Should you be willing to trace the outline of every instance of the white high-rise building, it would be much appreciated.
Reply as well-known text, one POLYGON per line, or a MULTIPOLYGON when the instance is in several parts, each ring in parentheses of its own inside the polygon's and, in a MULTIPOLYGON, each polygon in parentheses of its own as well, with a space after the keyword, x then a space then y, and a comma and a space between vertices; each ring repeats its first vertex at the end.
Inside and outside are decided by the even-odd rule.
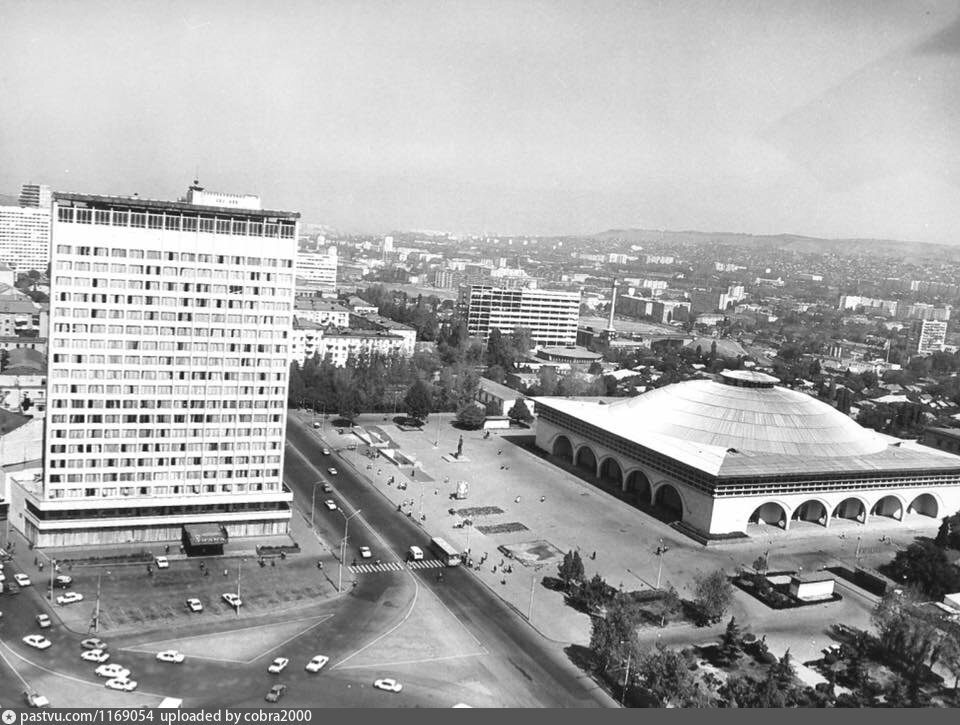
POLYGON ((335 291, 337 284, 338 251, 336 245, 331 245, 325 253, 319 252, 297 252, 297 268, 298 286, 305 291, 335 291))
POLYGON ((923 354, 930 354, 942 350, 945 343, 948 324, 946 321, 928 320, 922 320, 918 344, 918 353, 923 354))
POLYGON ((469 334, 479 336, 486 340, 491 330, 497 327, 503 335, 511 334, 516 327, 530 328, 534 343, 545 346, 574 345, 576 341, 580 302, 580 293, 526 288, 510 289, 480 285, 460 287, 460 305, 466 316, 469 334))
POLYGON ((17 274, 35 270, 45 274, 49 262, 51 221, 50 212, 51 196, 49 186, 26 184, 22 188, 18 206, 0 206, 0 263, 5 264, 15 270, 17 274))
POLYGON ((58 546, 177 539, 194 524, 215 527, 230 536, 275 535, 288 531, 292 494, 282 483, 290 334, 292 323, 298 213, 227 207, 55 192, 53 210, 49 367, 43 478, 33 489, 25 491, 24 532, 34 546, 58 546))

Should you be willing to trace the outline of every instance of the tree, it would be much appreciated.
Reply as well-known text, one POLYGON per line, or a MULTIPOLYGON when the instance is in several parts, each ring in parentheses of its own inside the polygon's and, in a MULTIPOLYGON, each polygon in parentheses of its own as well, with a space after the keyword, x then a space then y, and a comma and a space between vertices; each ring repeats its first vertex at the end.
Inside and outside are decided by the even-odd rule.
POLYGON ((898 551, 894 559, 885 569, 884 573, 894 580, 916 585, 930 598, 936 601, 942 600, 944 594, 960 591, 960 569, 951 563, 945 551, 929 540, 922 540, 913 543, 905 549, 898 551))
POLYGON ((735 621, 735 617, 731 617, 721 638, 719 649, 719 654, 721 659, 728 664, 731 664, 741 657, 743 645, 743 635, 739 626, 735 621))
POLYGON ((456 418, 458 423, 464 428, 470 430, 476 430, 483 426, 486 418, 486 413, 484 409, 476 403, 471 402, 466 404, 458 410, 456 418))
POLYGON ((499 365, 494 365, 487 368, 484 372, 484 377, 497 383, 502 384, 505 382, 506 374, 504 368, 499 365))
POLYGON ((518 397, 508 412, 509 418, 515 423, 527 423, 533 420, 533 416, 523 398, 518 397))
POLYGON ((498 328, 493 328, 490 332, 488 337, 486 349, 485 361, 488 367, 498 366, 505 370, 512 370, 514 361, 513 354, 509 340, 504 337, 498 328))
POLYGON ((705 623, 712 624, 721 620, 730 604, 732 596, 733 589, 724 570, 720 569, 707 575, 698 574, 695 579, 695 594, 693 603, 705 623))
POLYGON ((584 581, 585 575, 585 571, 583 563, 578 551, 571 550, 565 554, 562 561, 558 566, 558 576, 564 583, 565 587, 568 591, 575 585, 579 585, 584 581))
POLYGON ((614 663, 619 663, 625 660, 628 652, 634 651, 637 647, 636 631, 641 619, 641 614, 638 606, 624 597, 614 597, 605 617, 592 617, 590 647, 600 666, 601 672, 606 673, 614 663))
POLYGON ((432 387, 425 381, 419 378, 410 386, 404 398, 404 408, 408 416, 421 423, 426 420, 432 408, 433 402, 432 387))
POLYGON ((546 396, 551 396, 556 395, 559 382, 555 368, 551 366, 542 366, 538 374, 539 382, 538 381, 539 395, 546 396))
POLYGON ((950 517, 948 516, 943 518, 934 541, 935 544, 942 549, 948 548, 950 544, 951 526, 950 517))
POLYGON ((655 651, 642 658, 637 668, 637 673, 644 686, 661 706, 685 706, 693 697, 697 689, 693 676, 683 655, 658 643, 655 651))

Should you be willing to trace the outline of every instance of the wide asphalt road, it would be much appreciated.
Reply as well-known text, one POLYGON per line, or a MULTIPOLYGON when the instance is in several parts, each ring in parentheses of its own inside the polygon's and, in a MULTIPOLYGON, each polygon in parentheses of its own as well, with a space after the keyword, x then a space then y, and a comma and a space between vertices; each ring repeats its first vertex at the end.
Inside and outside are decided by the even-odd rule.
MULTIPOLYGON (((442 581, 438 581, 434 570, 424 570, 417 574, 421 586, 428 587, 490 653, 488 671, 505 687, 513 691, 522 683, 527 707, 593 707, 610 704, 608 696, 568 660, 560 645, 546 640, 464 567, 445 568, 442 581)), ((336 476, 323 475, 335 486, 334 498, 347 513, 360 509, 364 520, 376 531, 382 541, 370 536, 370 531, 351 520, 349 535, 350 552, 362 543, 371 546, 375 557, 383 560, 404 559, 408 547, 415 544, 427 551, 430 537, 419 525, 400 512, 367 481, 357 474, 347 462, 335 454, 325 457, 320 450, 325 445, 317 432, 290 415, 288 419, 285 479, 300 496, 308 500, 318 476, 315 470, 303 462, 303 457, 323 473, 332 465, 339 471, 336 476)), ((335 542, 342 538, 343 517, 335 511, 323 519, 335 542)), ((426 620, 421 626, 428 627, 432 624, 426 620)), ((347 563, 353 556, 348 552, 347 563)), ((321 517, 319 503, 317 517, 321 517)))

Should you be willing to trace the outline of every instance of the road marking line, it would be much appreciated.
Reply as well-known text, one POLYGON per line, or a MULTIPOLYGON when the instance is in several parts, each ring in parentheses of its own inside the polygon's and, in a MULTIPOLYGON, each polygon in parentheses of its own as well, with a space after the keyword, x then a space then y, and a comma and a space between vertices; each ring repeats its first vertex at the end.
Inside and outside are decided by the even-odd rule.
POLYGON ((0 657, 3 661, 22 683, 25 688, 30 689, 30 686, 26 679, 23 678, 18 671, 14 668, 12 663, 0 652, 0 657))
POLYGON ((445 661, 471 657, 477 657, 486 656, 490 652, 484 651, 481 652, 422 659, 401 661, 392 661, 362 665, 356 665, 343 667, 340 669, 353 669, 378 668, 412 664, 420 664, 445 661))
POLYGON ((434 596, 437 602, 449 613, 452 618, 460 624, 463 628, 474 640, 484 653, 489 653, 488 651, 477 637, 473 633, 450 609, 434 591, 428 589, 434 596))

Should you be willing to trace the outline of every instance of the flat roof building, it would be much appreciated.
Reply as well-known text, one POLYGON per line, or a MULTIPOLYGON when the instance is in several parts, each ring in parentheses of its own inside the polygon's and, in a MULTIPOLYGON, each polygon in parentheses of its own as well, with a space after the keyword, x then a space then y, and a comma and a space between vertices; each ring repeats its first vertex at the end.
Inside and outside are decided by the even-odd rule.
POLYGON ((576 342, 580 303, 580 292, 572 292, 524 288, 508 289, 483 285, 461 286, 459 304, 465 315, 469 334, 488 339, 491 329, 498 329, 504 334, 511 334, 516 327, 529 328, 534 345, 574 345, 576 342))
MULTIPOLYGON (((64 546, 180 539, 184 525, 214 523, 233 536, 276 535, 288 531, 292 495, 282 481, 298 213, 257 209, 243 196, 230 207, 85 194, 54 193, 49 363, 43 476, 39 490, 26 494, 23 520, 27 539, 35 546, 64 546)), ((221 199, 207 194, 199 200, 221 199)))

